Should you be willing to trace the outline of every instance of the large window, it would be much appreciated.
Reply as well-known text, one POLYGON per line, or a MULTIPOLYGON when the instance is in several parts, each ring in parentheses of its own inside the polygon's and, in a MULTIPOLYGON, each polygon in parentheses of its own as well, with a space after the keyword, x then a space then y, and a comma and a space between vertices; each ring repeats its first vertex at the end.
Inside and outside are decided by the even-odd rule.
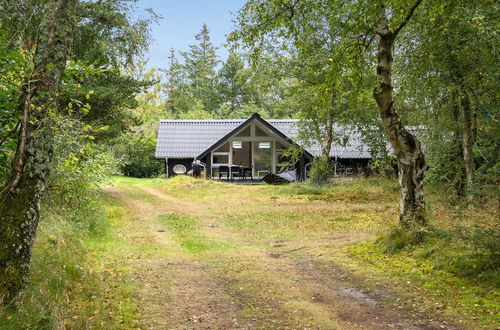
POLYGON ((213 157, 213 164, 228 164, 229 162, 229 154, 214 154, 213 157))
POLYGON ((233 141, 232 144, 233 148, 232 153, 232 160, 233 164, 242 166, 249 167, 252 165, 251 154, 251 142, 247 141, 233 141))
POLYGON ((261 175, 265 173, 272 173, 272 142, 268 141, 260 141, 254 143, 254 160, 255 170, 257 171, 257 175, 261 175))

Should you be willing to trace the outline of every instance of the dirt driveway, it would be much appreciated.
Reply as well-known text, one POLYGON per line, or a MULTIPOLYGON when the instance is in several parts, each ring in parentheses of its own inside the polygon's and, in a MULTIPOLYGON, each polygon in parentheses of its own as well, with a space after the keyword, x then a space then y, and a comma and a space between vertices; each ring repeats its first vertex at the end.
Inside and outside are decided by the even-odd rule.
MULTIPOLYGON (((266 203, 249 197, 243 200, 235 196, 222 195, 206 197, 207 192, 202 190, 192 194, 181 194, 158 185, 117 185, 106 190, 106 194, 120 202, 127 215, 124 221, 124 238, 132 244, 144 246, 143 253, 131 254, 128 258, 135 284, 138 288, 144 328, 157 329, 418 329, 452 329, 450 325, 437 322, 409 310, 389 308, 398 296, 387 287, 366 287, 362 277, 347 271, 335 261, 333 253, 336 247, 361 237, 362 233, 322 235, 320 228, 317 235, 309 235, 310 228, 293 225, 287 221, 295 216, 296 210, 303 210, 302 214, 336 211, 321 206, 317 209, 305 209, 306 205, 298 201, 269 199, 266 203)), ((237 189, 256 189, 240 187, 237 189)))

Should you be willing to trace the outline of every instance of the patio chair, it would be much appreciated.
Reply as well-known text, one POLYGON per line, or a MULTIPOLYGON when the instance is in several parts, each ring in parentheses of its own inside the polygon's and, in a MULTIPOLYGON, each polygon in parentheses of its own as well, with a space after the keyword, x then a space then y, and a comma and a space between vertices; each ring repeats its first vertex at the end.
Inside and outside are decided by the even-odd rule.
POLYGON ((271 173, 271 169, 268 167, 267 167, 260 165, 256 165, 255 168, 257 176, 260 178, 261 174, 266 175, 271 173))
POLYGON ((229 170, 229 166, 220 166, 219 169, 219 180, 221 180, 222 174, 225 174, 228 180, 230 179, 230 174, 229 176, 230 171, 229 170))
POLYGON ((251 167, 244 167, 242 168, 243 174, 243 179, 246 180, 247 175, 249 176, 251 181, 253 181, 253 166, 249 166, 251 167))
POLYGON ((345 168, 345 174, 348 175, 354 175, 354 168, 349 166, 345 168))
POLYGON ((239 166, 231 166, 231 180, 234 180, 234 177, 239 177, 244 179, 243 172, 243 168, 239 166))

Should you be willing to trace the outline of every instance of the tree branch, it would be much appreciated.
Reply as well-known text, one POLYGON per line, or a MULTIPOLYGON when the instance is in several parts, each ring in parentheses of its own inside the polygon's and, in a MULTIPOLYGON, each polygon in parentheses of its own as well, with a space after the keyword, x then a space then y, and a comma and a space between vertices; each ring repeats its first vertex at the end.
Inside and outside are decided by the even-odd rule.
POLYGON ((420 4, 423 0, 417 0, 414 4, 410 9, 406 17, 394 31, 393 34, 394 39, 401 30, 402 30, 412 17, 416 9, 420 4))

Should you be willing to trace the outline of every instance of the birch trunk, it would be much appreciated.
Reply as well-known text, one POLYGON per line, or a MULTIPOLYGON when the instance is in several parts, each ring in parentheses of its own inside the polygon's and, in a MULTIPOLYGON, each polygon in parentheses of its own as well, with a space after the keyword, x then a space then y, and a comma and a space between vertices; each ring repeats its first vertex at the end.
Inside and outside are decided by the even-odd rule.
POLYGON ((333 132, 334 116, 333 109, 330 109, 327 116, 327 122, 325 128, 324 136, 322 140, 321 147, 322 157, 329 159, 330 155, 331 148, 333 141, 333 132))
POLYGON ((474 163, 472 150, 474 141, 473 128, 473 118, 471 109, 470 102, 467 96, 464 96, 461 103, 462 107, 463 115, 463 130, 462 134, 463 138, 463 155, 466 178, 466 191, 467 197, 470 201, 473 198, 472 191, 474 180, 474 163))
POLYGON ((0 303, 10 303, 24 287, 27 282, 32 249, 40 216, 40 203, 50 171, 53 151, 53 133, 50 112, 56 109, 56 94, 59 88, 68 56, 76 21, 76 5, 78 0, 46 0, 44 7, 34 60, 34 69, 23 89, 22 116, 18 146, 13 162, 13 169, 11 178, 0 194, 0 224, 2 229, 0 233, 0 303))
MULTIPOLYGON (((405 229, 409 229, 417 225, 425 225, 425 208, 423 186, 424 173, 426 167, 420 141, 403 126, 399 116, 395 110, 394 103, 392 80, 392 75, 394 44, 397 34, 406 23, 405 21, 394 33, 389 26, 386 9, 382 7, 379 25, 376 30, 378 50, 377 80, 379 85, 374 91, 374 97, 377 103, 384 128, 395 154, 398 163, 400 190, 400 225, 405 229)), ((420 1, 417 1, 406 20, 409 20, 420 1)))

